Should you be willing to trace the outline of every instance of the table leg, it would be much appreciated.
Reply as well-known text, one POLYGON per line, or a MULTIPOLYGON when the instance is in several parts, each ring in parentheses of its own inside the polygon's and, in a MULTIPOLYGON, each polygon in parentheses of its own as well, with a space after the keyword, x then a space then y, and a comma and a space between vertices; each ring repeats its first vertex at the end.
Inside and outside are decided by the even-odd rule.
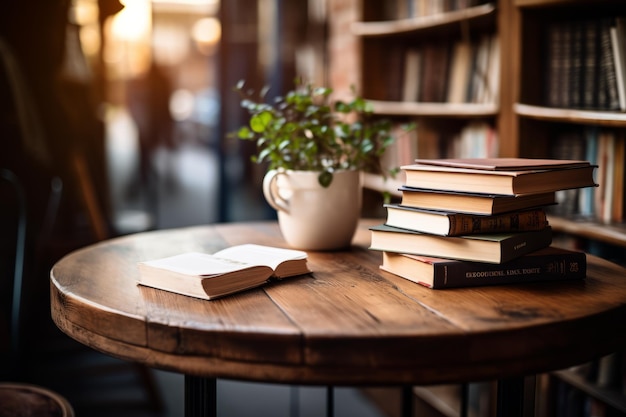
POLYGON ((460 417, 468 417, 469 407, 469 383, 465 383, 461 384, 461 393, 460 410, 460 414, 459 412, 460 417))
POLYGON ((216 378, 209 378, 185 375, 185 417, 217 417, 216 378))
POLYGON ((522 377, 516 378, 502 379, 498 381, 497 396, 497 417, 523 417, 524 413, 524 378, 522 377))
POLYGON ((402 417, 413 417, 414 413, 414 397, 413 386, 407 385, 402 387, 402 407, 401 405, 402 413, 402 417))
POLYGON ((327 396, 326 394, 327 400, 326 404, 327 406, 326 413, 326 417, 334 417, 334 387, 332 386, 327 386, 326 390, 327 392, 327 396))

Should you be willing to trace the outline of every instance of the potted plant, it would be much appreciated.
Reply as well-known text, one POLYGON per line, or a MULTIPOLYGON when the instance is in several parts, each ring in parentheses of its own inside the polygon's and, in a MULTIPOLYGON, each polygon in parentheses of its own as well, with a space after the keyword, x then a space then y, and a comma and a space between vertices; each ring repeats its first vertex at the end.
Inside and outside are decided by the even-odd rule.
POLYGON ((361 208, 361 171, 375 172, 385 176, 394 174, 392 170, 385 171, 381 165, 380 159, 384 152, 394 141, 391 121, 374 117, 370 103, 355 94, 351 101, 332 100, 333 90, 296 81, 294 89, 283 96, 277 97, 271 104, 265 101, 267 88, 258 93, 246 90, 243 81, 235 87, 242 99, 241 104, 250 114, 249 123, 238 130, 236 135, 239 139, 256 141, 257 153, 251 158, 258 163, 267 163, 268 169, 263 186, 264 194, 269 204, 278 211, 278 218, 282 233, 290 245, 303 249, 329 250, 349 246, 357 224, 361 208))

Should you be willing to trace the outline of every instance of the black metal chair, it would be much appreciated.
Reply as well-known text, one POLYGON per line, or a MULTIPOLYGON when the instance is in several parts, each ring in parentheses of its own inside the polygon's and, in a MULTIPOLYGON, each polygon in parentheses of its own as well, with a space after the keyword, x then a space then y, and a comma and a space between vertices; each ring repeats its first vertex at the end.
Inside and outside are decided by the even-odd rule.
MULTIPOLYGON (((26 199, 20 182, 14 173, 5 169, 0 169, 0 180, 9 185, 9 189, 13 192, 17 217, 14 251, 8 250, 4 260, 14 259, 12 275, 3 273, 7 268, 3 269, 2 279, 10 283, 4 287, 11 287, 9 309, 4 311, 9 323, 3 328, 8 329, 8 357, 7 366, 8 370, 4 376, 14 381, 21 379, 21 329, 22 293, 26 252, 27 224, 26 199)), ((70 403, 61 395, 49 389, 35 385, 21 382, 0 382, 0 417, 28 416, 53 417, 74 417, 74 411, 70 403)))

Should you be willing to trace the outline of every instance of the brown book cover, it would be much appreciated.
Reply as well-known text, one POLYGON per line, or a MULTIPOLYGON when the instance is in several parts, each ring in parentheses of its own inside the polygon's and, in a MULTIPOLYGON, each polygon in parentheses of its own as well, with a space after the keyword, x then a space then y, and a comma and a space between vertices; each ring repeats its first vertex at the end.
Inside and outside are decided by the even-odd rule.
POLYGON ((450 191, 442 191, 401 186, 401 205, 425 209, 445 211, 452 211, 464 213, 490 215, 556 204, 556 192, 516 195, 502 195, 483 193, 466 193, 450 191))
POLYGON ((541 230, 498 234, 481 234, 458 236, 440 236, 412 231, 382 224, 370 228, 371 234, 371 242, 370 249, 374 250, 454 259, 492 263, 501 263, 509 261, 536 250, 549 246, 552 240, 552 231, 549 226, 541 230))
POLYGON ((463 164, 471 165, 471 160, 432 160, 434 163, 422 163, 402 166, 406 176, 405 185, 412 187, 463 192, 483 193, 512 195, 521 194, 542 193, 566 189, 596 186, 593 176, 596 166, 588 164, 577 167, 569 167, 565 169, 545 169, 504 170, 503 165, 498 166, 491 165, 487 162, 481 165, 479 160, 474 161, 475 166, 480 166, 484 168, 461 168, 456 166, 463 164))
POLYGON ((543 208, 512 212, 495 215, 480 215, 420 209, 393 204, 386 204, 387 214, 386 225, 420 232, 446 236, 457 236, 482 233, 502 233, 535 230, 540 230, 548 226, 547 216, 543 208))
POLYGON ((467 287, 548 281, 580 280, 586 278, 586 256, 584 252, 573 251, 550 246, 530 253, 511 261, 500 264, 480 263, 389 252, 383 252, 383 258, 381 269, 422 285, 429 288, 436 289, 467 287))
POLYGON ((583 167, 587 167, 591 165, 589 161, 579 160, 544 159, 522 158, 445 158, 441 159, 416 159, 415 163, 426 165, 433 165, 447 167, 463 168, 494 171, 516 171, 539 170, 565 169, 583 167))

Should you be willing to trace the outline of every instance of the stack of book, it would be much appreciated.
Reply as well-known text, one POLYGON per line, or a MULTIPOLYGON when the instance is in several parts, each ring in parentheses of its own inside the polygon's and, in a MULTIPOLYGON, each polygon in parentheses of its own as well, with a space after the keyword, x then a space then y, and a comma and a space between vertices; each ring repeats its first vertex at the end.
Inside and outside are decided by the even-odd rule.
POLYGON ((586 276, 586 258, 583 252, 567 250, 551 246, 552 234, 545 211, 546 207, 556 204, 556 191, 595 186, 594 177, 595 166, 586 161, 512 158, 479 158, 475 159, 453 159, 417 160, 415 164, 402 166, 406 179, 401 189, 402 197, 400 204, 386 204, 387 218, 385 223, 371 228, 371 250, 383 251, 382 269, 431 288, 461 287, 535 281, 580 279, 586 276))

